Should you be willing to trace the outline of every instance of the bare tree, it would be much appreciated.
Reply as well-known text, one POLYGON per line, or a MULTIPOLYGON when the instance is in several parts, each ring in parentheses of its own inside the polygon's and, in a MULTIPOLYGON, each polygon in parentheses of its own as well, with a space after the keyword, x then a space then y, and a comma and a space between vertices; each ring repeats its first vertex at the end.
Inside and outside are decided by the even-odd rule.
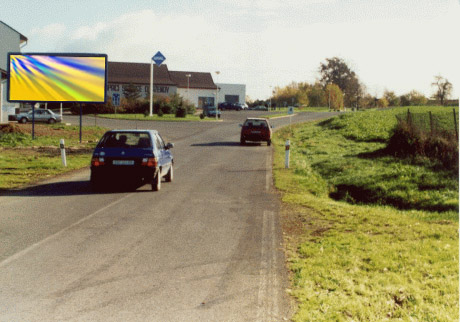
POLYGON ((449 98, 452 92, 453 87, 451 83, 440 75, 436 76, 435 77, 435 82, 432 83, 432 86, 435 87, 436 91, 433 95, 433 99, 434 98, 440 101, 441 105, 444 105, 445 101, 449 98))

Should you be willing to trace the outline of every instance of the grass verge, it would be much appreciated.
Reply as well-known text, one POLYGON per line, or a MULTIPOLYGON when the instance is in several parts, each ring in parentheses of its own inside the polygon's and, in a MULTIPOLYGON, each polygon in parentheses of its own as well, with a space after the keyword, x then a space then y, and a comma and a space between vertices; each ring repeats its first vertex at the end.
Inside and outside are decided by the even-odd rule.
POLYGON ((32 140, 30 123, 25 125, 15 125, 13 130, 8 133, 0 132, 0 191, 20 187, 29 184, 37 182, 55 175, 64 173, 89 166, 92 151, 99 139, 106 130, 99 127, 84 127, 82 131, 82 143, 79 142, 79 127, 75 126, 66 126, 62 124, 52 125, 35 125, 35 140, 32 140), (59 143, 60 139, 64 139, 65 141, 67 160, 67 168, 62 165, 59 143))
MULTIPOLYGON (((458 210, 436 211, 420 210, 417 203, 410 203, 409 209, 401 210, 383 203, 353 204, 337 201, 330 197, 330 193, 335 190, 335 177, 347 172, 349 177, 357 176, 366 177, 368 182, 381 182, 383 186, 391 182, 400 182, 408 187, 407 191, 418 190, 418 184, 412 182, 416 175, 408 175, 408 171, 422 172, 426 177, 425 182, 436 179, 437 169, 427 164, 410 164, 401 161, 369 157, 381 147, 383 140, 375 140, 374 134, 381 131, 388 119, 372 112, 367 115, 356 113, 356 117, 367 119, 382 118, 382 123, 375 122, 369 127, 364 124, 353 132, 362 140, 351 140, 343 135, 350 132, 346 125, 355 125, 352 115, 344 127, 330 126, 333 122, 344 120, 336 117, 333 121, 292 126, 292 134, 287 127, 275 133, 273 141, 275 149, 274 168, 275 185, 281 191, 283 204, 282 215, 288 266, 292 273, 292 288, 290 292, 298 302, 298 309, 293 321, 458 321, 458 210), (291 141, 291 169, 284 169, 284 142, 289 137, 291 141), (393 175, 379 175, 383 168, 391 169, 393 175), (366 150, 367 158, 358 157, 366 150), (374 138, 366 141, 365 136, 374 138)), ((457 197, 446 203, 458 206, 458 181, 449 176, 444 179, 441 173, 442 188, 427 186, 425 190, 435 202, 444 203, 441 190, 452 191, 457 197), (455 182, 451 187, 449 180, 455 182)))

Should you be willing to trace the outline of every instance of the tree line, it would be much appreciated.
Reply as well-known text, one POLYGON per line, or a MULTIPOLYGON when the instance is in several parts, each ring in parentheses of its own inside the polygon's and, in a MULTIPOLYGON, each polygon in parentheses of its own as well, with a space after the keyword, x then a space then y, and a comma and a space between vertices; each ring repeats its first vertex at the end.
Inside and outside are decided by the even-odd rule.
MULTIPOLYGON (((393 91, 385 90, 383 97, 376 97, 367 92, 366 87, 359 79, 355 72, 351 69, 343 59, 336 57, 332 58, 327 58, 324 62, 320 63, 319 72, 320 78, 315 83, 301 82, 294 82, 284 87, 275 87, 271 99, 264 101, 258 100, 250 103, 250 105, 271 105, 273 107, 280 107, 293 105, 298 106, 323 107, 328 107, 334 110, 341 110, 345 107, 352 108, 372 108, 377 107, 382 108, 390 106, 407 106, 426 105, 429 99, 415 89, 406 94, 398 96, 393 91)), ((442 105, 446 104, 452 93, 452 84, 446 79, 441 76, 436 76, 432 86, 436 89, 431 98, 442 105)))

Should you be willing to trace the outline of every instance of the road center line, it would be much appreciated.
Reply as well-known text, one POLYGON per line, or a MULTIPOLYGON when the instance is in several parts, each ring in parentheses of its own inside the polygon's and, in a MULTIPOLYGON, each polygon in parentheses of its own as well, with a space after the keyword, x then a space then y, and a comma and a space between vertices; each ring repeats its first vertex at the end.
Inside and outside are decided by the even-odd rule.
POLYGON ((130 196, 134 193, 130 193, 125 196, 97 210, 91 214, 81 219, 67 227, 59 231, 20 251, 0 262, 0 268, 4 267, 14 261, 18 259, 49 241, 57 237, 67 231, 90 219, 105 210, 119 203, 124 200, 130 196))

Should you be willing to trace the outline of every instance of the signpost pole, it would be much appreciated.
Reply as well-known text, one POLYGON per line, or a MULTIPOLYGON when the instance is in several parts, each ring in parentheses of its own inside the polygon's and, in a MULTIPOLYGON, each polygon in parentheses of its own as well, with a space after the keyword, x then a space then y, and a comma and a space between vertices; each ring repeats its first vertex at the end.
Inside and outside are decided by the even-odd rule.
POLYGON ((155 63, 159 68, 165 59, 166 59, 160 51, 159 51, 152 57, 151 66, 151 73, 150 92, 150 116, 153 116, 153 84, 154 72, 154 68, 153 63, 155 63))
POLYGON ((150 103, 149 116, 153 116, 153 81, 154 73, 153 68, 154 70, 153 62, 153 58, 151 61, 151 67, 150 74, 151 72, 150 83, 150 103))

